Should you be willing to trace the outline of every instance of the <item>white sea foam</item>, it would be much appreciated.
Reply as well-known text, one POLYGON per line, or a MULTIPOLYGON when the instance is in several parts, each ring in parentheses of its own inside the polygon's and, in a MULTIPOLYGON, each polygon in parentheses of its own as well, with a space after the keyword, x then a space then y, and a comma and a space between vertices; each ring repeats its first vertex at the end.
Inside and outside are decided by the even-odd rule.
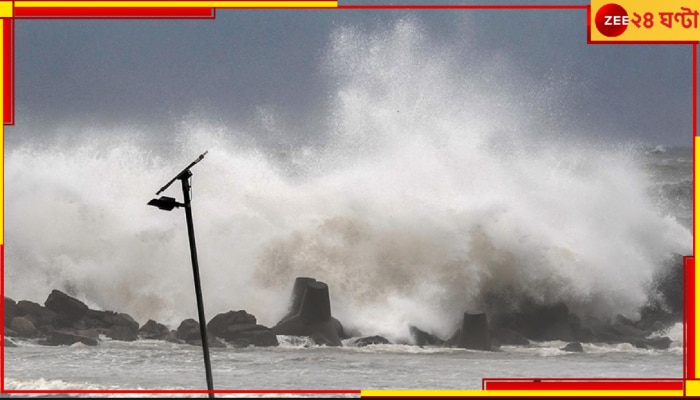
MULTIPOLYGON (((597 145, 574 139, 575 132, 559 130, 550 112, 558 101, 556 87, 536 87, 506 59, 478 53, 460 65, 455 54, 468 50, 429 37, 415 21, 405 20, 381 31, 365 32, 343 27, 333 35, 323 68, 334 89, 329 105, 328 129, 319 145, 291 147, 283 159, 268 148, 241 144, 236 129, 187 120, 164 149, 140 147, 130 132, 92 130, 70 145, 25 143, 5 150, 6 295, 42 303, 52 288, 64 290, 94 307, 128 312, 142 323, 151 317, 174 327, 184 318, 196 316, 185 221, 181 209, 166 213, 145 205, 158 189, 205 149, 210 153, 193 171, 193 213, 207 316, 241 308, 256 315, 260 323, 272 325, 285 313, 295 276, 311 276, 329 283, 334 314, 351 330, 406 340, 410 323, 444 337, 451 335, 464 310, 487 308, 484 293, 498 293, 515 303, 525 295, 542 302, 565 301, 573 311, 605 317, 619 313, 633 318, 646 300, 646 287, 669 253, 690 254, 691 233, 655 206, 646 193, 650 183, 631 146, 597 145)), ((182 197, 177 183, 163 195, 182 197)))
MULTIPOLYGON (((165 396, 178 398, 183 397, 189 398, 194 397, 208 398, 208 394, 168 392, 164 393, 146 393, 150 390, 166 390, 170 391, 185 390, 193 390, 188 388, 170 388, 166 389, 160 388, 121 388, 113 386, 100 386, 95 384, 66 382, 62 380, 32 379, 21 379, 5 378, 5 391, 44 391, 48 393, 20 393, 21 397, 38 397, 57 396, 51 392, 63 392, 60 396, 77 397, 98 397, 135 398, 152 397, 161 398, 165 396), (126 390, 134 392, 109 392, 116 390, 126 390), (98 392, 95 393, 79 393, 86 390, 98 392)), ((356 394, 331 393, 327 394, 285 393, 269 389, 267 393, 263 390, 255 391, 248 392, 216 393, 216 397, 254 398, 301 397, 360 397, 356 394)))

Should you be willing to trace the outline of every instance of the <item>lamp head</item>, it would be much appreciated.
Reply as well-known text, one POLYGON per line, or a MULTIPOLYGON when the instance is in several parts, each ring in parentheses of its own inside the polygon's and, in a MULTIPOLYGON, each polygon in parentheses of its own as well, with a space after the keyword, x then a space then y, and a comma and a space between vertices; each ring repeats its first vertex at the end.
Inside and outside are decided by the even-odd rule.
POLYGON ((170 211, 177 207, 184 206, 184 204, 178 203, 174 198, 165 196, 161 196, 160 198, 151 200, 146 204, 157 207, 162 210, 170 211))

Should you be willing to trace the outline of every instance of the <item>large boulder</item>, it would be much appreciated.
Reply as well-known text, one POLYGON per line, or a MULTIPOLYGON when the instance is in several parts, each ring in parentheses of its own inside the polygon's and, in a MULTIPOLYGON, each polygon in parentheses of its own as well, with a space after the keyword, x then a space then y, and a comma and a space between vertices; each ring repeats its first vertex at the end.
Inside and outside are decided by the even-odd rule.
POLYGON ((16 302, 12 299, 4 296, 4 301, 3 305, 4 311, 4 326, 8 326, 13 318, 17 316, 17 306, 16 302))
POLYGON ((243 310, 238 311, 231 311, 224 313, 217 314, 207 325, 207 331, 215 336, 228 340, 231 333, 240 330, 244 330, 257 326, 256 317, 243 310))
POLYGON ((176 331, 176 338, 184 341, 201 340, 201 336, 199 324, 196 320, 192 319, 186 319, 181 322, 176 331))
POLYGON ((129 315, 125 313, 119 313, 112 311, 99 311, 89 309, 81 320, 72 325, 79 329, 95 329, 100 333, 104 334, 114 340, 127 341, 131 341, 136 340, 138 336, 139 324, 129 315))
POLYGON ((414 344, 421 347, 426 346, 441 346, 445 344, 445 341, 441 339, 434 335, 424 331, 414 326, 409 326, 409 332, 413 340, 414 344))
MULTIPOLYGON (((193 319, 186 319, 181 322, 176 331, 174 339, 182 341, 188 344, 202 346, 201 333, 199 322, 193 319)), ((207 331, 208 338, 208 347, 226 347, 224 343, 220 342, 214 335, 207 331)))
POLYGON ((71 345, 79 342, 90 346, 94 346, 98 344, 98 339, 79 333, 75 331, 63 330, 55 330, 50 332, 47 339, 45 343, 49 345, 71 345))
POLYGON ((58 315, 55 312, 40 305, 39 303, 23 300, 17 303, 16 312, 17 310, 17 316, 22 316, 27 318, 34 324, 38 331, 43 333, 47 332, 53 328, 53 324, 58 315))
POLYGON ((115 325, 105 332, 106 336, 114 340, 123 341, 135 341, 138 337, 138 331, 128 326, 124 325, 115 325))
POLYGON ((230 311, 226 313, 221 313, 215 316, 207 325, 207 330, 208 334, 221 338, 233 344, 237 347, 243 347, 250 345, 262 347, 275 346, 279 344, 275 335, 270 328, 257 324, 256 317, 243 310, 237 311, 230 311))
POLYGON ((328 287, 325 283, 309 278, 297 278, 292 298, 292 305, 290 309, 290 313, 272 328, 272 332, 276 335, 307 336, 312 338, 316 344, 331 346, 342 346, 341 338, 344 334, 341 323, 331 316, 330 300, 328 287), (301 303, 297 308, 299 293, 304 288, 301 303))
POLYGON ((17 336, 28 338, 34 337, 37 331, 35 325, 28 318, 22 317, 16 317, 11 320, 10 325, 10 329, 15 332, 17 336))
POLYGON ((384 344, 390 344, 391 342, 387 339, 381 336, 375 335, 376 336, 361 337, 356 339, 352 341, 352 345, 359 347, 364 347, 369 345, 384 344))
POLYGON ((579 353, 583 352, 583 348, 581 343, 579 342, 570 342, 572 343, 568 343, 565 347, 561 348, 562 351, 571 352, 577 352, 579 353))
POLYGON ((171 331, 164 325, 153 320, 149 319, 143 326, 139 328, 138 332, 138 336, 143 339, 167 340, 171 335, 171 331))
POLYGON ((59 325, 70 326, 81 319, 85 315, 88 310, 88 306, 79 300, 72 297, 58 290, 53 290, 48 297, 44 304, 46 308, 55 312, 58 316, 58 321, 59 325))

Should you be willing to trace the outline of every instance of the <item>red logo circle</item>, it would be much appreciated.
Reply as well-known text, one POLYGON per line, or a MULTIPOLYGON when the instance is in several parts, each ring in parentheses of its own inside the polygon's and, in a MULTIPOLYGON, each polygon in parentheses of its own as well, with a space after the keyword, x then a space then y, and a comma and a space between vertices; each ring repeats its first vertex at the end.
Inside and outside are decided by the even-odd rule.
POLYGON ((596 26, 599 32, 608 37, 616 37, 622 34, 626 30, 629 21, 627 12, 621 5, 610 3, 601 7, 596 14, 595 21, 596 26))

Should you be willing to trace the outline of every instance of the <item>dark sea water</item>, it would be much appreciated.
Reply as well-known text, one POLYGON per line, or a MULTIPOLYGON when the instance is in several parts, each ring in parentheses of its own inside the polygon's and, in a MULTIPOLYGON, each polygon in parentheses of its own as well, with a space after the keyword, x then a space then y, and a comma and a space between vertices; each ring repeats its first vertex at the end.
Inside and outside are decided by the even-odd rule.
MULTIPOLYGON (((501 352, 483 352, 460 349, 430 348, 402 345, 373 345, 362 348, 348 348, 304 347, 304 343, 293 343, 292 338, 280 337, 282 344, 279 348, 212 349, 212 365, 215 388, 223 390, 266 389, 308 390, 313 389, 355 390, 364 389, 481 389, 482 378, 497 377, 530 377, 537 378, 560 377, 681 378, 683 369, 681 341, 682 327, 679 323, 668 333, 675 340, 669 350, 641 350, 628 345, 601 345, 583 344, 585 353, 569 353, 559 350, 565 342, 534 343, 531 347, 504 346, 501 352)), ((96 348, 77 345, 68 347, 44 347, 28 345, 6 349, 6 389, 35 389, 58 390, 83 389, 206 389, 201 351, 199 347, 144 340, 131 343, 111 341, 104 341, 96 348)))

